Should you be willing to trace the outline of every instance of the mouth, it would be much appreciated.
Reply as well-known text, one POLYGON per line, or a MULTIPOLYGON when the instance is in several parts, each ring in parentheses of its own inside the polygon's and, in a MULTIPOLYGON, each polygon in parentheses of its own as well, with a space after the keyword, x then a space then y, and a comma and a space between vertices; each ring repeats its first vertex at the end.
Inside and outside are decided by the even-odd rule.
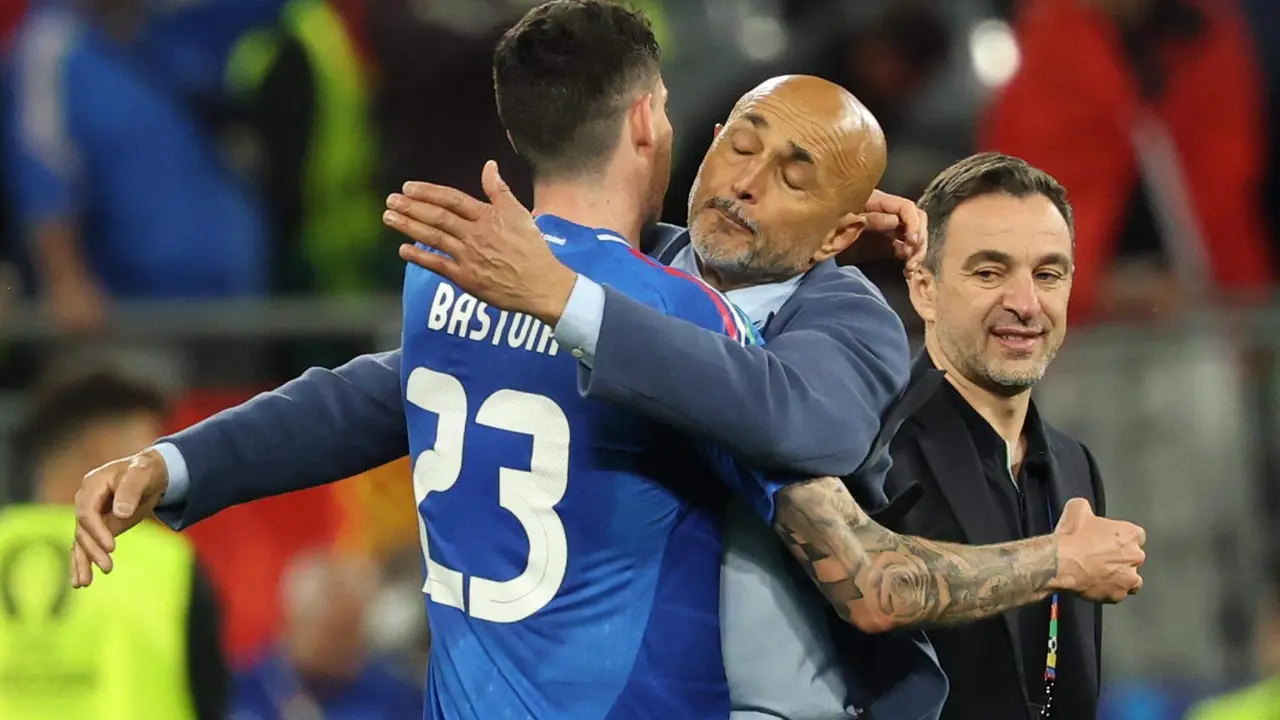
POLYGON ((1016 327, 999 327, 991 329, 990 334, 1003 348, 1016 353, 1028 353, 1044 338, 1045 331, 1028 328, 1016 327))
POLYGON ((712 210, 733 225, 750 234, 754 234, 753 229, 749 226, 735 214, 713 206, 712 210))

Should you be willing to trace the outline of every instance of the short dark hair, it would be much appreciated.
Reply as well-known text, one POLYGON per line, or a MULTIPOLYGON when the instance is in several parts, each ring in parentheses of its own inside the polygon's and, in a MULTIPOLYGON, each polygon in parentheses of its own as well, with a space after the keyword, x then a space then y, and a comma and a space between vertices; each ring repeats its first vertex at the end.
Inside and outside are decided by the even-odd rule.
POLYGON ((535 7, 501 38, 494 53, 493 68, 495 92, 499 114, 519 154, 528 162, 535 177, 569 177, 597 171, 614 147, 624 112, 637 93, 654 86, 659 72, 660 50, 648 19, 640 12, 606 0, 554 0, 535 7))
POLYGON ((22 477, 33 473, 39 464, 71 439, 94 423, 140 414, 165 415, 168 403, 163 392, 149 384, 109 369, 92 369, 49 379, 31 395, 15 433, 14 439, 22 477))
POLYGON ((1074 225, 1073 212, 1064 187, 1049 174, 1016 157, 994 152, 984 152, 962 159, 944 170, 929 183, 918 202, 918 207, 927 214, 929 222, 928 246, 923 265, 935 275, 940 271, 942 247, 945 243, 947 223, 958 206, 975 197, 997 194, 1003 194, 1018 198, 1039 195, 1048 199, 1060 211, 1074 242, 1074 225))

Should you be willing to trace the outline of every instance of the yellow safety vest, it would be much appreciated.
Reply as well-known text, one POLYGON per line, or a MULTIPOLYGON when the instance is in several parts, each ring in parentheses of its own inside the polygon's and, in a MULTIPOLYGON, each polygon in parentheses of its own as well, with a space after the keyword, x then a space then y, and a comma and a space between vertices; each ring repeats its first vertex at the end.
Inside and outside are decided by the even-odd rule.
POLYGON ((1205 701, 1191 709, 1186 716, 1189 720, 1269 720, 1280 717, 1280 678, 1273 678, 1231 694, 1205 701))
POLYGON ((196 717, 187 678, 187 623, 194 554, 186 539, 148 521, 118 539, 113 573, 96 577, 89 588, 72 591, 69 582, 69 551, 75 523, 73 510, 67 506, 16 506, 0 510, 0 718, 11 720, 182 720, 196 717))
POLYGON ((312 267, 318 291, 327 294, 359 293, 377 285, 375 271, 379 258, 392 256, 381 241, 383 201, 374 190, 377 150, 370 115, 369 92, 355 47, 335 10, 324 0, 294 0, 283 8, 279 27, 250 31, 238 40, 227 63, 225 75, 229 92, 238 97, 256 92, 279 56, 282 31, 298 39, 308 56, 315 85, 316 103, 314 121, 302 183, 304 205, 300 243, 305 259, 312 267))

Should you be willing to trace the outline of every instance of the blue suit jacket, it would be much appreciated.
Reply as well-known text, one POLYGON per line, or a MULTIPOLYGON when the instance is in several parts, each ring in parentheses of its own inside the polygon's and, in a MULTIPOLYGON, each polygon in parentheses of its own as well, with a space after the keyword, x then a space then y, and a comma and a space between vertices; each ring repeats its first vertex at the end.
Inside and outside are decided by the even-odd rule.
MULTIPOLYGON (((685 431, 710 438, 756 465, 806 475, 844 477, 861 504, 874 513, 886 507, 882 478, 888 467, 887 437, 897 425, 880 421, 899 398, 909 376, 908 348, 901 321, 861 272, 826 262, 808 271, 790 300, 765 324, 766 347, 743 347, 609 290, 593 370, 582 369, 582 391, 587 397, 620 403, 685 431)), ((342 479, 405 456, 408 444, 399 378, 400 352, 360 356, 336 370, 313 369, 285 385, 165 439, 179 447, 190 469, 190 484, 185 501, 158 513, 171 527, 182 528, 231 505, 342 479)), ((923 635, 909 632, 866 637, 842 623, 833 623, 848 657, 853 705, 870 709, 869 717, 896 720, 936 718, 946 694, 946 682, 923 635)), ((660 225, 646 241, 666 263, 689 241, 681 229, 660 225)))

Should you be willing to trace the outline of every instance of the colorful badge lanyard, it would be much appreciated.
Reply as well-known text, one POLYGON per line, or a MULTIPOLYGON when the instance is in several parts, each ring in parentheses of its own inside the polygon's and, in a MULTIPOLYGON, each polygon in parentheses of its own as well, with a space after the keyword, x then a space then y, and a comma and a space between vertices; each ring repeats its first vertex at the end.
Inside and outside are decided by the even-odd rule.
MULTIPOLYGON (((1057 661, 1059 609, 1060 605, 1059 594, 1055 592, 1051 599, 1046 665, 1044 674, 1045 694, 1040 718, 1045 719, 1051 717, 1052 695, 1056 682, 1056 669, 1057 661)), ((1051 500, 1046 499, 1051 527, 1055 521, 1051 500)))
MULTIPOLYGON (((1050 605, 1050 614, 1045 671, 1044 675, 1045 693, 1040 718, 1045 720, 1051 716, 1052 702, 1052 695, 1056 682, 1056 673, 1058 642, 1058 628, 1060 601, 1058 593, 1054 593, 1051 598, 1050 605)), ((1017 481, 1013 474, 1012 464, 1013 448, 1006 443, 1006 450, 1007 468, 1011 479, 1016 485, 1017 481)), ((1056 524, 1051 499, 1046 497, 1046 506, 1048 511, 1050 526, 1056 524)))

